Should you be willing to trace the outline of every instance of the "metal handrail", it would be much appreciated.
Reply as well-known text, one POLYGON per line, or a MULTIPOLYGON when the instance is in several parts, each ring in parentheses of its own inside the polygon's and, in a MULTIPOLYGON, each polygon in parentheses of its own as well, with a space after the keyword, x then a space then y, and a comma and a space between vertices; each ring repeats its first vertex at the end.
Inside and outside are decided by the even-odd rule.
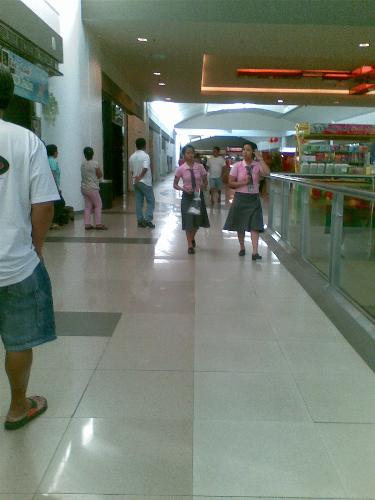
POLYGON ((271 180, 274 179, 278 179, 284 181, 293 182, 293 183, 326 191, 341 193, 348 196, 364 199, 370 201, 375 201, 375 193, 369 192, 363 190, 332 185, 328 186, 322 183, 311 181, 288 175, 279 174, 275 173, 271 173, 270 176, 271 180))

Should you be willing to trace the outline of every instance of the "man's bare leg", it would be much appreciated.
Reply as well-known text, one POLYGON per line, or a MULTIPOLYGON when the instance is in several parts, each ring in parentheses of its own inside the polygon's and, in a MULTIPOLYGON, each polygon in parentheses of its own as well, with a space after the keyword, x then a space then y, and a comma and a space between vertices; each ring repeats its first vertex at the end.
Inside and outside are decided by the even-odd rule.
POLYGON ((25 416, 30 406, 29 402, 26 398, 26 393, 28 385, 33 356, 32 348, 21 352, 6 352, 5 367, 9 381, 11 390, 11 404, 7 416, 7 420, 16 420, 25 416))

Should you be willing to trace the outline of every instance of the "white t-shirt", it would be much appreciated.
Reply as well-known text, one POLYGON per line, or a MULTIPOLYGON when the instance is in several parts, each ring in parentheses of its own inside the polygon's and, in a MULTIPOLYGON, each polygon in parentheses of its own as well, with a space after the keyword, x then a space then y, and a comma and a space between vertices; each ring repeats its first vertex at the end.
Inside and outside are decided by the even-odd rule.
POLYGON ((32 244, 31 205, 60 199, 48 161, 45 147, 35 134, 19 126, 0 120, 0 287, 6 286, 20 282, 30 276, 40 261, 32 244))
POLYGON ((91 160, 87 160, 82 163, 81 168, 81 186, 82 190, 90 191, 95 190, 99 190, 99 180, 96 174, 96 170, 98 167, 98 162, 91 160))
POLYGON ((135 177, 139 176, 144 168, 147 168, 147 172, 141 180, 144 184, 148 186, 152 186, 152 176, 150 164, 150 157, 145 151, 141 150, 137 150, 136 152, 131 155, 129 159, 129 163, 130 171, 132 172, 133 182, 135 177))
POLYGON ((209 171, 208 171, 210 179, 211 178, 217 178, 221 177, 223 167, 227 165, 223 157, 219 156, 217 157, 213 157, 209 158, 207 162, 207 166, 209 167, 209 171))

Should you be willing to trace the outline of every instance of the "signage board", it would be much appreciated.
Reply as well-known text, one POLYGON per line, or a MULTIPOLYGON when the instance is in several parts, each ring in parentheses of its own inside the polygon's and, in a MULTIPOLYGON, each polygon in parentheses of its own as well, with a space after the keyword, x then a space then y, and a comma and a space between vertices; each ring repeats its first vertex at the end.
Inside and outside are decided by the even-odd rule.
POLYGON ((48 73, 37 66, 33 64, 9 50, 4 48, 0 47, 0 64, 8 67, 12 73, 15 85, 15 94, 26 99, 44 104, 48 104, 48 73))

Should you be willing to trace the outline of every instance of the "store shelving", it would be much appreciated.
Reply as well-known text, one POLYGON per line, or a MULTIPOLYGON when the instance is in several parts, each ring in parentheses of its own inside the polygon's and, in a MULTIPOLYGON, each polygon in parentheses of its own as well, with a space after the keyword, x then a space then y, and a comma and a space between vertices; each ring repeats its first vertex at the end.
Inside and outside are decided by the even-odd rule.
POLYGON ((334 124, 310 124, 302 123, 296 125, 297 150, 296 155, 296 169, 300 174, 353 175, 374 175, 374 166, 370 165, 370 143, 375 141, 375 127, 370 125, 334 124))

